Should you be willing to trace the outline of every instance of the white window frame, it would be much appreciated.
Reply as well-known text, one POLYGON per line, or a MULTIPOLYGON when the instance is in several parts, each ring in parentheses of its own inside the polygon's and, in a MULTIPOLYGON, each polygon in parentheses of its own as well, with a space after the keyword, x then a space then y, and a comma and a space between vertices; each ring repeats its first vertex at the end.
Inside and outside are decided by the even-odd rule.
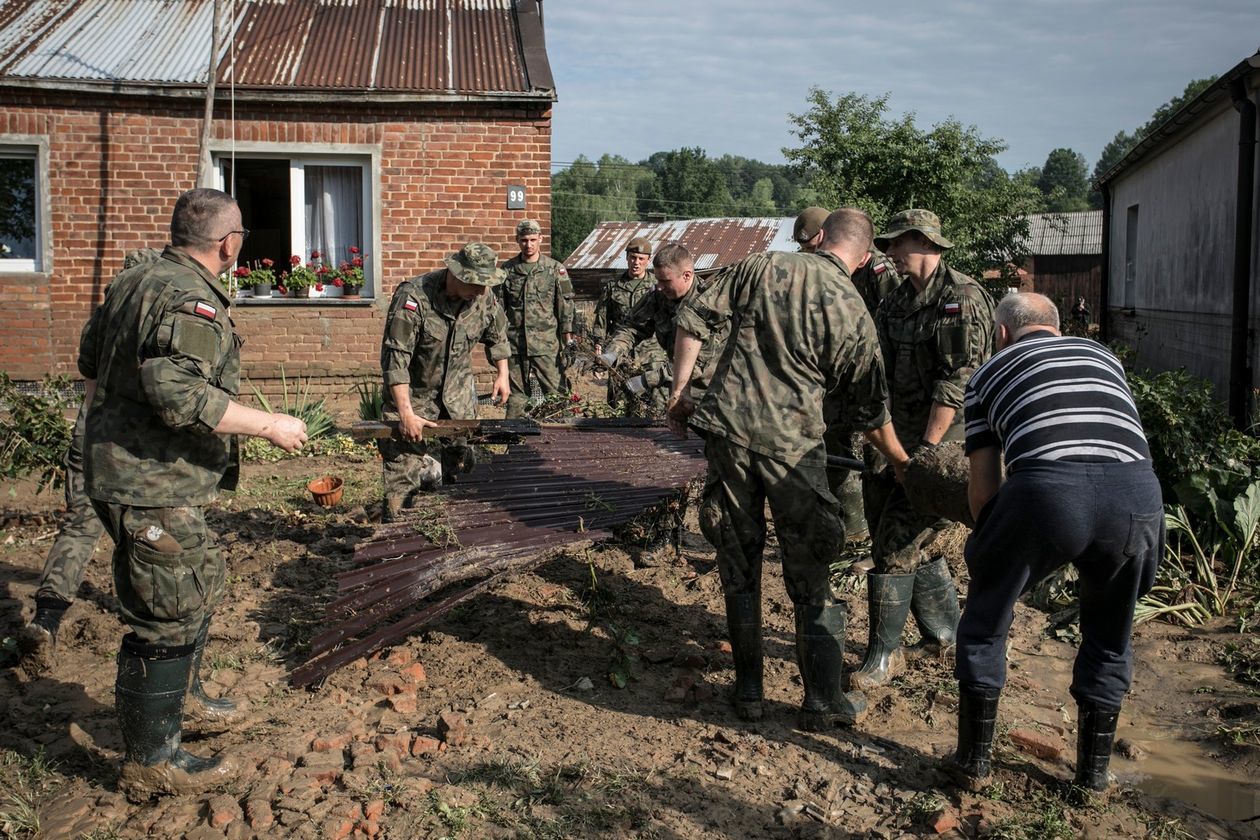
MULTIPOLYGON (((259 143, 238 144, 234 146, 218 145, 212 147, 215 178, 219 189, 230 192, 231 185, 225 182, 225 164, 235 158, 285 160, 289 162, 290 207, 290 252, 301 255, 305 261, 311 253, 305 239, 305 166, 360 166, 363 174, 361 181, 364 231, 359 247, 367 256, 364 262, 365 283, 362 292, 363 300, 371 300, 379 294, 381 276, 378 268, 381 253, 380 162, 381 155, 379 146, 344 144, 259 143)), ((341 300, 336 297, 312 297, 312 301, 322 303, 341 300)))
POLYGON ((50 274, 52 270, 51 216, 49 170, 49 141, 48 136, 0 134, 0 156, 33 159, 35 164, 35 257, 31 259, 6 258, 0 255, 0 274, 29 273, 50 274))

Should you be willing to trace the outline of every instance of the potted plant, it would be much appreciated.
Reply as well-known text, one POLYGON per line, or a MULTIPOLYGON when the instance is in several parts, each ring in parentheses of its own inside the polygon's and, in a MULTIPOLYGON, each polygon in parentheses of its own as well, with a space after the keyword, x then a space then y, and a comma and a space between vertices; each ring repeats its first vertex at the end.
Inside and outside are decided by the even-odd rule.
POLYGON ((286 273, 281 275, 281 286, 282 294, 286 294, 290 289, 296 298, 309 298, 311 289, 319 282, 319 277, 311 266, 303 265, 300 257, 293 254, 290 258, 291 269, 286 273))
POLYGON ((342 262, 339 267, 335 284, 342 288, 344 298, 358 298, 365 282, 364 267, 364 261, 357 247, 348 248, 351 258, 348 262, 342 262))
POLYGON ((272 267, 275 263, 270 259, 264 258, 253 263, 252 267, 240 266, 233 272, 236 284, 240 288, 252 287, 253 297, 270 297, 276 277, 272 267))

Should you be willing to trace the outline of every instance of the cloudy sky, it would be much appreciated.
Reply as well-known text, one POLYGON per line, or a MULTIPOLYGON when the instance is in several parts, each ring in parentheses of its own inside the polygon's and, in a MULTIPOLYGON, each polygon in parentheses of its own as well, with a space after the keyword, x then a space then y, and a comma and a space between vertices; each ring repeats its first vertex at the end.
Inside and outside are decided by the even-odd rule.
POLYGON ((999 160, 1009 170, 1041 164, 1050 150, 1064 145, 1085 154, 1091 169, 1102 147, 1121 129, 1133 130, 1192 79, 1224 73, 1260 47, 1260 2, 1252 0, 908 0, 858 3, 812 0, 551 0, 543 5, 549 53, 558 90, 553 129, 553 160, 558 167, 582 153, 592 158, 611 152, 637 161, 658 150, 700 145, 712 156, 727 153, 781 163, 781 147, 794 144, 787 115, 802 112, 811 85, 836 93, 891 94, 890 113, 914 112, 922 128, 952 116, 1009 145, 999 160))

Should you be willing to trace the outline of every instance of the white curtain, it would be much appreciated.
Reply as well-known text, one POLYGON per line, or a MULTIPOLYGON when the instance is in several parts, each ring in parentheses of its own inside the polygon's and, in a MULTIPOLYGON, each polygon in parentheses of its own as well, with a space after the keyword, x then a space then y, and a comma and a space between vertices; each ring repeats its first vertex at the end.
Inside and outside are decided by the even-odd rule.
POLYGON ((303 257, 308 260, 312 251, 323 253, 324 264, 333 268, 351 260, 350 247, 356 247, 363 251, 362 168, 352 166, 319 166, 305 165, 304 169, 305 181, 305 223, 307 252, 303 257))

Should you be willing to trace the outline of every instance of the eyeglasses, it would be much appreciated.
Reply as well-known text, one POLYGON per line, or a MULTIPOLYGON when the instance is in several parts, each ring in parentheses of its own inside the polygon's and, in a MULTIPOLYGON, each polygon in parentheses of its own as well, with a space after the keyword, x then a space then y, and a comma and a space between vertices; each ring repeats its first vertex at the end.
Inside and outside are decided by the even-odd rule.
POLYGON ((221 243, 230 236, 234 234, 241 234, 242 243, 247 239, 250 233, 249 229, 241 229, 239 230, 234 230, 230 231, 226 234, 218 239, 217 242, 221 243))

